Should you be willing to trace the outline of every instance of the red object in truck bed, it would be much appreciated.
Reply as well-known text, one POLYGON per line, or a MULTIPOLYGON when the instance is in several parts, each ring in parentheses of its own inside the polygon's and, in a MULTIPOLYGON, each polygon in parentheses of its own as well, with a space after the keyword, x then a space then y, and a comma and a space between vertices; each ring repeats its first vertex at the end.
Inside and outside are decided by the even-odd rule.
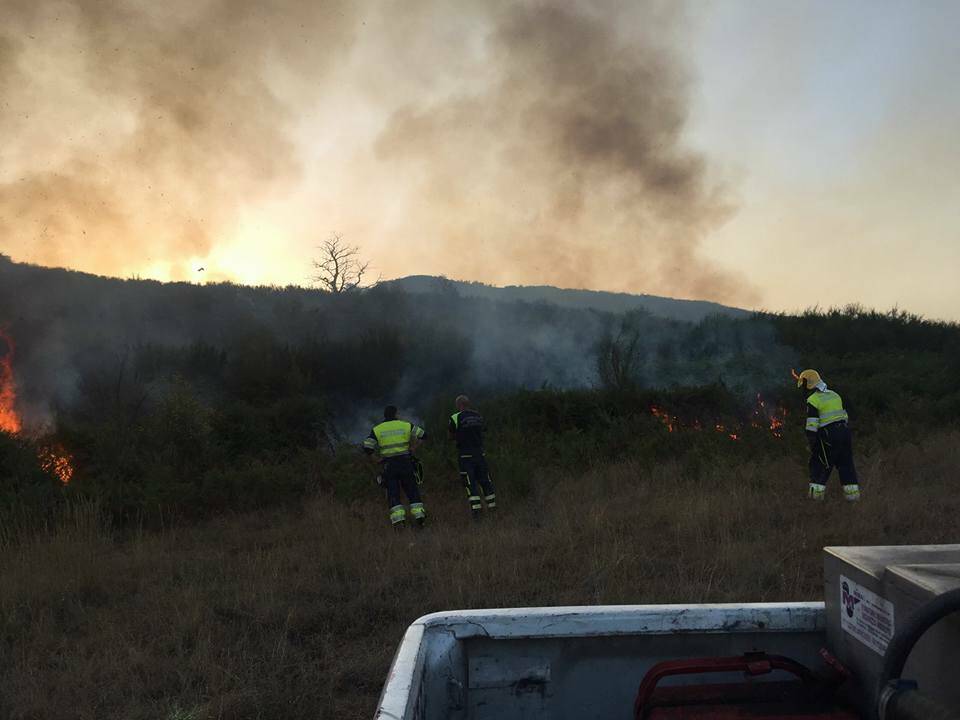
POLYGON ((822 681, 804 666, 788 658, 760 653, 735 657, 703 658, 662 662, 651 668, 641 683, 634 707, 635 720, 798 720, 858 720, 860 716, 837 705, 833 697, 834 684, 822 681), (680 675, 741 672, 749 676, 765 675, 775 670, 791 673, 800 679, 789 681, 769 681, 656 687, 663 678, 680 675))

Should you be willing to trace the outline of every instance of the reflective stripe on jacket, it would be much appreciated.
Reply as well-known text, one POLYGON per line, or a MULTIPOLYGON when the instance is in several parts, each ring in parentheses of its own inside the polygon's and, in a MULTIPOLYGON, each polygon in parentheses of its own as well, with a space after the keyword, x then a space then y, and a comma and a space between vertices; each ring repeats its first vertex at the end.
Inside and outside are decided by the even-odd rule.
POLYGON ((807 401, 808 405, 808 416, 806 422, 806 431, 816 432, 820 429, 836 422, 848 420, 848 415, 843 406, 842 400, 838 393, 828 389, 824 391, 817 391, 810 395, 807 401))
POLYGON ((389 420, 376 425, 372 430, 371 434, 364 442, 364 447, 369 450, 378 450, 381 457, 386 458, 409 454, 411 438, 422 439, 426 433, 423 429, 405 420, 389 420))

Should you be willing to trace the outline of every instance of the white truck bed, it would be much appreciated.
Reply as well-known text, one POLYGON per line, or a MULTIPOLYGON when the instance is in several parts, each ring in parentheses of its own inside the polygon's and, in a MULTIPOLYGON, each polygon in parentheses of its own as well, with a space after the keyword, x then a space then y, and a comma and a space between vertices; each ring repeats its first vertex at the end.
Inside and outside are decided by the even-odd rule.
MULTIPOLYGON (((467 720, 547 718, 553 719, 632 718, 633 702, 641 679, 651 666, 663 660, 695 657, 738 655, 754 650, 786 655, 812 667, 817 664, 818 650, 825 645, 824 604, 820 602, 780 603, 604 606, 506 609, 447 612, 423 616, 409 627, 394 658, 376 714, 377 720, 467 720)), ((703 683, 704 677, 691 674, 678 682, 703 683)), ((783 679, 775 672, 768 679, 783 679)))

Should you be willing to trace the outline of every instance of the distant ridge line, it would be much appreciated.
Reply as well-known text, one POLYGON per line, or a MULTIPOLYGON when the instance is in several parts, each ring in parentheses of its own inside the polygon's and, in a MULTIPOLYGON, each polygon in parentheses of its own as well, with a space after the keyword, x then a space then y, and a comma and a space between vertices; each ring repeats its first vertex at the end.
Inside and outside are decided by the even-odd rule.
POLYGON ((542 302, 575 309, 590 309, 605 312, 620 313, 637 310, 645 311, 657 317, 690 322, 697 322, 711 315, 721 315, 729 317, 748 317, 752 311, 708 301, 668 298, 662 296, 591 290, 558 288, 546 285, 498 287, 470 281, 463 281, 428 275, 413 275, 381 283, 412 293, 428 293, 456 291, 460 296, 483 298, 502 302, 521 301, 534 303, 542 302))
MULTIPOLYGON (((709 301, 671 298, 653 295, 580 289, 565 289, 546 285, 497 287, 474 281, 452 280, 441 276, 413 275, 378 283, 380 287, 391 288, 413 294, 455 292, 460 296, 507 303, 511 302, 544 303, 567 309, 584 311, 589 310, 617 314, 633 311, 644 311, 655 317, 668 320, 697 323, 709 316, 718 315, 734 318, 750 317, 754 312, 709 301)), ((172 286, 184 284, 180 282, 163 282, 149 279, 102 276, 82 271, 16 262, 0 251, 0 274, 53 278, 60 273, 76 282, 115 288, 139 282, 143 287, 172 286)), ((308 287, 288 286, 288 290, 295 290, 309 295, 321 291, 308 287)), ((255 294, 267 286, 236 286, 255 294)))

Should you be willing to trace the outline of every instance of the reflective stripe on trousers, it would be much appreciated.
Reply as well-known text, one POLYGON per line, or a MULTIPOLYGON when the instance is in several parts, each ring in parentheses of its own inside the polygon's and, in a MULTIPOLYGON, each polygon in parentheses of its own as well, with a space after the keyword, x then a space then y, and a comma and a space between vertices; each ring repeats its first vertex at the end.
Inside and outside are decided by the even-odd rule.
POLYGON ((486 459, 481 455, 460 455, 459 464, 460 475, 464 483, 471 508, 475 512, 482 509, 481 494, 487 501, 487 507, 496 507, 495 498, 495 490, 490 478, 486 459))

